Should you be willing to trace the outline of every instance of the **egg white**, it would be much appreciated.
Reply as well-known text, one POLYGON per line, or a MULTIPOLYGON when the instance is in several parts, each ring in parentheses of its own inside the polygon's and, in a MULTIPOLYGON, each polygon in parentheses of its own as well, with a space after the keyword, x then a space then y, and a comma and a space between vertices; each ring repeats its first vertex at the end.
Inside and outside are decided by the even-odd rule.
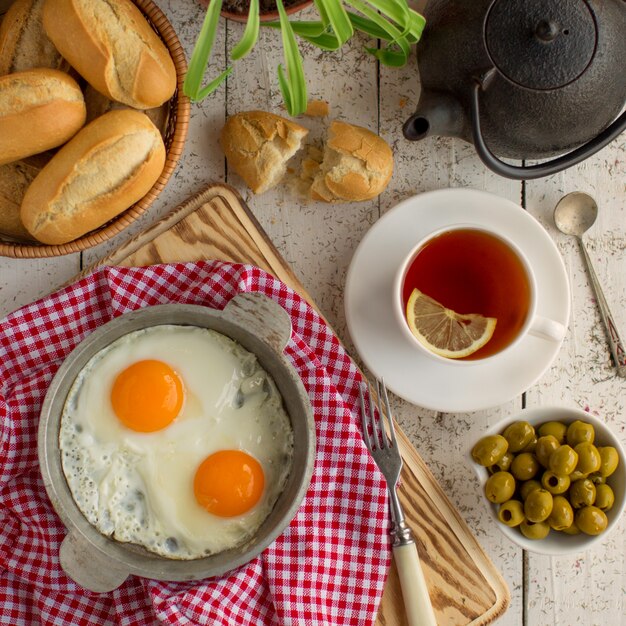
POLYGON ((163 556, 181 559, 201 558, 245 543, 256 531, 269 514, 283 489, 291 468, 293 451, 293 431, 275 383, 259 364, 255 356, 227 337, 212 330, 190 326, 160 325, 130 333, 120 338, 94 356, 79 373, 68 395, 62 416, 59 438, 64 473, 76 504, 89 521, 104 534, 120 541, 135 543, 163 556), (180 414, 167 428, 151 433, 134 432, 123 425, 113 412, 110 396, 115 377, 129 365, 142 359, 157 359, 169 364, 181 376, 185 389, 185 399, 180 414), (197 467, 209 454, 226 449, 243 450, 257 459, 263 468, 265 487, 260 502, 248 512, 232 518, 221 518, 209 513, 197 503, 193 490, 193 480, 197 467))

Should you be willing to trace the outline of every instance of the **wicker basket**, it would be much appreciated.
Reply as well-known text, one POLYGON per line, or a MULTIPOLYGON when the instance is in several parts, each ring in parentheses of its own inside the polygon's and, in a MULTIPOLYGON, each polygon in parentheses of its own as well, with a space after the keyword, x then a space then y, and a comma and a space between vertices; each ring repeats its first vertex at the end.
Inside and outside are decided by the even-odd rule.
POLYGON ((184 51, 173 28, 164 14, 151 0, 133 0, 165 44, 169 51, 175 65, 177 76, 177 89, 170 101, 166 127, 163 132, 166 151, 166 159, 163 171, 154 185, 142 199, 101 227, 75 240, 62 245, 50 245, 31 243, 13 242, 0 236, 0 256, 19 258, 38 258, 58 256, 78 252, 102 243, 121 232, 147 210, 163 189, 172 174, 183 151, 185 138, 187 134, 190 111, 190 101, 182 92, 182 87, 187 68, 184 51))

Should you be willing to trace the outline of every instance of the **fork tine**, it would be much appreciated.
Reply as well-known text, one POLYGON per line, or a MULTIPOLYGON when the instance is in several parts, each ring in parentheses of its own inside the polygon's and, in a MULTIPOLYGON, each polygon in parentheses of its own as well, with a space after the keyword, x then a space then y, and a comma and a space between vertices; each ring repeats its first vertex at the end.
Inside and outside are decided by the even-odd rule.
MULTIPOLYGON (((385 412, 383 409, 380 381, 377 378, 376 383, 376 392, 378 401, 379 421, 381 433, 382 447, 388 449, 391 447, 391 443, 387 435, 384 423, 385 419, 385 412)), ((388 403, 387 405, 387 411, 388 409, 388 403)))
POLYGON ((372 453, 372 447, 368 427, 366 415, 365 403, 363 393, 363 389, 362 384, 359 384, 359 392, 361 411, 361 418, 363 437, 365 443, 368 450, 372 453))
POLYGON ((384 382, 384 378, 381 378, 381 385, 385 403, 387 419, 388 419, 392 443, 393 441, 393 446, 397 448, 397 443, 395 431, 394 423, 391 411, 390 404, 386 387, 384 382))
MULTIPOLYGON (((379 449, 381 448, 380 439, 380 426, 376 417, 375 411, 375 407, 370 387, 368 387, 369 397, 369 404, 370 408, 369 415, 372 426, 372 430, 375 443, 374 447, 379 449)), ((384 427, 382 430, 384 431, 384 427)))

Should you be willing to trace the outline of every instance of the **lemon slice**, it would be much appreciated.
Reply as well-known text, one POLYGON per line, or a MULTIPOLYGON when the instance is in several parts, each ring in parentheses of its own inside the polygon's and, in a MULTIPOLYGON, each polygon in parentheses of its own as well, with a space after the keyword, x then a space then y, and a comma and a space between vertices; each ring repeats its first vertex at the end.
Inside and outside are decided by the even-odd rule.
POLYGON ((477 314, 459 314, 445 307, 417 289, 413 289, 407 304, 406 315, 408 324, 414 336, 430 351, 440 356, 453 359, 467 357, 483 347, 491 338, 494 332, 497 320, 477 314))

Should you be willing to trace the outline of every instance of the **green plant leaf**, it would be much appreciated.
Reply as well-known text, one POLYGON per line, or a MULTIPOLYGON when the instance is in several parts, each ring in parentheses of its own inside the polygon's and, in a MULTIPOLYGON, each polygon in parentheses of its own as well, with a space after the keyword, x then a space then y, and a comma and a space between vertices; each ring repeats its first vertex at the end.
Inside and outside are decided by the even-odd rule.
POLYGON ((285 105, 288 111, 293 115, 291 112, 293 109, 294 105, 291 93, 291 87, 283 69, 282 65, 279 65, 277 69, 278 78, 279 84, 285 105))
POLYGON ((234 67, 230 66, 216 78, 208 84, 199 90, 196 100, 202 100, 220 86, 223 81, 232 73, 234 67))
MULTIPOLYGON (((302 36, 316 37, 327 33, 327 29, 321 21, 291 21, 290 24, 295 34, 302 36)), ((277 29, 281 28, 280 22, 264 22, 261 26, 277 29)))
POLYGON ((409 34, 407 37, 411 44, 417 43, 420 39, 426 23, 425 18, 414 10, 409 9, 409 34))
POLYGON ((338 48, 348 41, 354 32, 352 24, 342 4, 341 0, 316 0, 316 7, 322 6, 329 24, 337 38, 338 42, 338 48))
POLYGON ((199 95, 201 88, 202 79, 208 65, 210 55, 215 39, 222 4, 222 0, 211 0, 208 7, 199 36, 194 47, 186 76, 183 85, 183 91, 190 99, 195 100, 199 99, 199 95))
POLYGON ((410 52, 410 46, 407 40, 398 28, 361 0, 346 0, 346 2, 374 23, 388 34, 385 39, 398 46, 407 59, 410 52))
POLYGON ((425 18, 419 13, 413 9, 409 9, 410 18, 411 26, 411 33, 420 38, 426 24, 425 18))
MULTIPOLYGON (((322 22, 316 21, 298 21, 294 22, 290 22, 292 28, 295 34, 321 49, 332 51, 339 49, 341 45, 335 35, 330 33, 330 27, 325 27, 322 22)), ((280 30, 281 26, 279 22, 266 22, 261 25, 266 26, 280 30)))
POLYGON ((259 8, 259 0, 250 0, 250 5, 248 17, 245 29, 241 39, 231 52, 231 60, 237 60, 243 58, 250 52, 258 40, 260 23, 259 8))
POLYGON ((401 37, 406 37, 409 32, 409 27, 410 21, 409 10, 406 2, 395 0, 367 0, 368 4, 370 4, 382 14, 403 28, 401 32, 401 37))
POLYGON ((282 0, 276 0, 280 20, 282 37, 287 75, 281 65, 278 66, 278 79, 285 104, 289 113, 293 116, 301 114, 306 110, 307 102, 307 93, 302 58, 295 37, 294 33, 283 5, 282 0))
POLYGON ((388 48, 367 48, 366 46, 365 50, 379 60, 383 65, 391 67, 401 67, 407 63, 407 56, 401 52, 392 50, 388 48))
POLYGON ((382 39, 387 41, 391 38, 386 31, 382 29, 369 19, 348 10, 348 15, 355 29, 360 31, 377 39, 382 39))
POLYGON ((340 46, 339 42, 335 36, 325 33, 318 36, 312 36, 300 35, 301 38, 311 43, 317 47, 323 50, 332 51, 336 51, 340 46))
POLYGON ((325 27, 330 27, 330 22, 325 6, 321 0, 314 0, 314 3, 320 16, 321 20, 325 27))

